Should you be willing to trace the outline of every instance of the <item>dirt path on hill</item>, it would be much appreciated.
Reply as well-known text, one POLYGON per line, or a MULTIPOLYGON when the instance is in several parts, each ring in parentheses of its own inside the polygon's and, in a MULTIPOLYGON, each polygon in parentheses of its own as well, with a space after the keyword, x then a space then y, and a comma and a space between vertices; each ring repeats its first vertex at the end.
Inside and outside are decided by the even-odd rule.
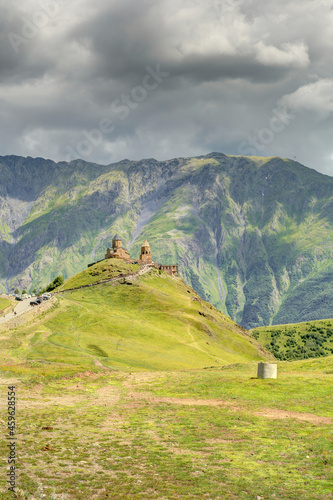
MULTIPOLYGON (((197 342, 195 340, 191 332, 191 324, 193 323, 188 323, 186 329, 187 332, 189 336, 192 340, 193 341, 187 345, 191 346, 196 349, 211 357, 213 361, 217 363, 220 362, 225 363, 225 360, 222 359, 217 357, 200 347, 199 346, 197 342)), ((208 345, 208 340, 207 343, 208 345)))
POLYGON ((277 409, 264 408, 260 411, 254 412, 255 415, 273 419, 277 419, 294 418, 298 420, 310 422, 316 424, 329 424, 333 423, 333 419, 329 417, 324 417, 309 413, 296 412, 292 411, 281 410, 277 409))

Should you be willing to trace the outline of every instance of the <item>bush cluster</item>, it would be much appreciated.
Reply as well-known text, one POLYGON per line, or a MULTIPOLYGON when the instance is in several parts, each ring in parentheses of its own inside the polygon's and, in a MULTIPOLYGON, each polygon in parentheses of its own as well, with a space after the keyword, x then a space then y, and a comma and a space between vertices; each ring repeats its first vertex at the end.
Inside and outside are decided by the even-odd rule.
POLYGON ((41 294, 46 292, 50 292, 52 291, 59 286, 60 286, 64 283, 64 279, 62 275, 59 275, 44 289, 39 293, 41 294))
MULTIPOLYGON (((333 330, 329 322, 325 327, 321 326, 309 325, 306 330, 301 332, 295 328, 276 329, 267 332, 270 338, 266 339, 266 344, 263 346, 272 353, 278 360, 297 360, 325 356, 333 354, 333 330)), ((260 341, 260 331, 255 329, 253 336, 260 341)))

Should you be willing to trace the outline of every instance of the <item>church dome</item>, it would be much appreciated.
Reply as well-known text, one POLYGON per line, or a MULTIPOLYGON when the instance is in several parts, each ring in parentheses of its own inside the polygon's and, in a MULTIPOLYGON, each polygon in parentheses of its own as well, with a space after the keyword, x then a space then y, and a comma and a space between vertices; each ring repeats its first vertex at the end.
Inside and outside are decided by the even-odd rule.
POLYGON ((150 246, 147 240, 146 238, 142 245, 142 247, 149 247, 150 249, 150 246))

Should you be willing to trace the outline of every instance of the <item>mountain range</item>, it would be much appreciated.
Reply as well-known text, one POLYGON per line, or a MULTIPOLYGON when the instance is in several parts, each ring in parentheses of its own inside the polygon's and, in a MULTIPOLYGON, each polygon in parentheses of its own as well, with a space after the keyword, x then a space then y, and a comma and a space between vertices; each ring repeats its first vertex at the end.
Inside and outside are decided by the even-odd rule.
POLYGON ((205 156, 158 161, 154 159, 135 161, 126 160, 108 165, 100 165, 79 160, 58 163, 40 158, 10 156, 0 157, 0 291, 12 291, 15 287, 31 289, 43 287, 61 273, 66 278, 86 268, 89 263, 102 259, 115 233, 119 234, 133 258, 138 258, 142 241, 147 237, 155 261, 166 264, 179 263, 180 274, 200 295, 245 328, 320 319, 332 317, 333 279, 333 179, 289 159, 233 156, 216 152, 205 156))

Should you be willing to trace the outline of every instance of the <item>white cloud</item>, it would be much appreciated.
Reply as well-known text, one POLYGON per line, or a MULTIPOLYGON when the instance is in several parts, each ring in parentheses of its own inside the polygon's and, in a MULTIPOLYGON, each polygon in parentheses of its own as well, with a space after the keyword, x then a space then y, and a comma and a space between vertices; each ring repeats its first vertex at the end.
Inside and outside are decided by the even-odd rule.
POLYGON ((261 41, 255 45, 256 52, 256 59, 263 64, 275 66, 292 66, 296 68, 303 68, 309 66, 310 60, 307 47, 304 42, 286 43, 281 44, 281 48, 269 45, 266 45, 261 41))
POLYGON ((322 79, 315 82, 304 85, 299 88, 294 92, 286 95, 280 101, 293 110, 300 112, 304 110, 313 112, 322 119, 327 118, 333 111, 333 79, 322 79))

